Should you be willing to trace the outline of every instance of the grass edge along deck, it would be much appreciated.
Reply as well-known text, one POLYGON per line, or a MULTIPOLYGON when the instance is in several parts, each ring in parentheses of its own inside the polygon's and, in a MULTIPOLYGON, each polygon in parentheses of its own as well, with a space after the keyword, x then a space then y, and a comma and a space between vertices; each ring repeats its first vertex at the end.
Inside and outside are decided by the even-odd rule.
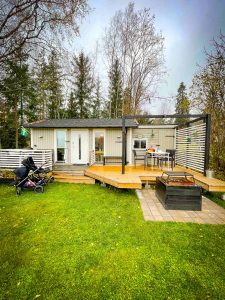
MULTIPOLYGON (((126 173, 121 175, 121 166, 107 166, 93 165, 85 170, 85 175, 105 183, 121 189, 125 188, 130 189, 142 189, 142 183, 156 183, 156 176, 161 176, 163 171, 167 171, 167 167, 162 171, 159 169, 150 169, 144 170, 144 166, 137 166, 136 168, 133 166, 126 166, 126 173)), ((196 184, 200 185, 203 189, 212 192, 225 192, 225 181, 213 178, 207 178, 202 174, 192 170, 181 167, 176 166, 173 171, 185 171, 194 175, 196 184)))

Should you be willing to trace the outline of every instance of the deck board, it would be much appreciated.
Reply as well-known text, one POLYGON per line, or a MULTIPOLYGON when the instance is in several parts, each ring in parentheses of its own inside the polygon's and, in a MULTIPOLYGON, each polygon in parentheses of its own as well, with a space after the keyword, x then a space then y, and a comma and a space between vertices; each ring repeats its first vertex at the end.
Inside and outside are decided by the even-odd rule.
MULTIPOLYGON (((161 176, 163 172, 167 171, 166 167, 162 170, 155 168, 150 167, 145 170, 143 166, 136 166, 138 167, 130 166, 125 166, 125 174, 121 174, 121 166, 111 166, 109 165, 105 166, 93 165, 85 170, 85 175, 100 181, 118 188, 138 189, 142 189, 142 183, 153 183, 156 181, 156 177, 161 176)), ((207 191, 220 192, 225 192, 225 182, 214 178, 207 178, 202 174, 195 171, 178 166, 174 167, 174 171, 185 171, 194 175, 197 184, 207 191)))

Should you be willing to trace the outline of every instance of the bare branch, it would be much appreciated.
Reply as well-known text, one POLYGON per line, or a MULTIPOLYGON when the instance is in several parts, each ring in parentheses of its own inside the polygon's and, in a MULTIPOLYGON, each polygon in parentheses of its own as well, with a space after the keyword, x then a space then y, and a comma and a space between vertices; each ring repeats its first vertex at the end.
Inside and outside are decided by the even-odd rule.
POLYGON ((130 107, 134 110, 127 113, 133 113, 141 108, 142 105, 154 92, 156 84, 153 87, 153 82, 159 81, 164 72, 163 71, 163 37, 155 31, 154 22, 154 15, 151 14, 150 9, 143 9, 135 12, 134 3, 130 3, 124 12, 117 12, 111 22, 110 26, 105 34, 105 48, 110 66, 118 58, 121 65, 123 81, 123 87, 129 89, 130 101, 130 107))
POLYGON ((78 26, 77 22, 78 18, 82 18, 88 12, 89 8, 86 0, 61 0, 55 1, 47 0, 49 1, 41 0, 16 0, 12 1, 2 0, 4 7, 0 14, 0 62, 6 58, 11 56, 17 49, 29 44, 30 41, 37 42, 37 39, 45 39, 46 36, 50 36, 53 32, 55 39, 67 32, 72 32, 76 34, 78 33, 78 26))

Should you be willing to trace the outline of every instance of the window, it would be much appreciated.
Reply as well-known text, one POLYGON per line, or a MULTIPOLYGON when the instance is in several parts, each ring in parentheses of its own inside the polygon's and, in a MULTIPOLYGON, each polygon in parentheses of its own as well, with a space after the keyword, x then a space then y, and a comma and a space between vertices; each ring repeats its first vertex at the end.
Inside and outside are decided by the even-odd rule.
POLYGON ((95 142, 94 146, 96 147, 94 147, 95 153, 95 161, 97 162, 101 162, 103 161, 104 151, 104 131, 95 131, 94 134, 94 144, 95 142))
POLYGON ((146 149, 147 141, 146 139, 134 139, 133 142, 133 148, 136 149, 146 149))
POLYGON ((64 130, 57 130, 56 134, 57 150, 57 161, 60 162, 64 162, 65 160, 65 147, 66 131, 64 130))

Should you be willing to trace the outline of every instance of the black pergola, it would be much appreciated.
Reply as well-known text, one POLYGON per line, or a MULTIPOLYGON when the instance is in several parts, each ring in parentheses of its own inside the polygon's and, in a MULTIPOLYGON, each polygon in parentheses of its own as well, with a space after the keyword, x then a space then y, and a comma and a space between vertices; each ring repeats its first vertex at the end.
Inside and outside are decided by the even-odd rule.
POLYGON ((192 123, 202 121, 206 124, 205 131, 205 147, 204 152, 205 150, 204 163, 204 175, 209 167, 209 163, 210 141, 210 134, 211 122, 211 118, 209 114, 190 114, 182 115, 178 114, 174 114, 172 115, 133 115, 123 116, 122 119, 122 174, 125 174, 126 156, 127 138, 127 134, 126 119, 151 119, 168 118, 172 119, 176 118, 192 118, 192 120, 191 120, 186 123, 182 125, 182 127, 184 126, 188 127, 192 123))

